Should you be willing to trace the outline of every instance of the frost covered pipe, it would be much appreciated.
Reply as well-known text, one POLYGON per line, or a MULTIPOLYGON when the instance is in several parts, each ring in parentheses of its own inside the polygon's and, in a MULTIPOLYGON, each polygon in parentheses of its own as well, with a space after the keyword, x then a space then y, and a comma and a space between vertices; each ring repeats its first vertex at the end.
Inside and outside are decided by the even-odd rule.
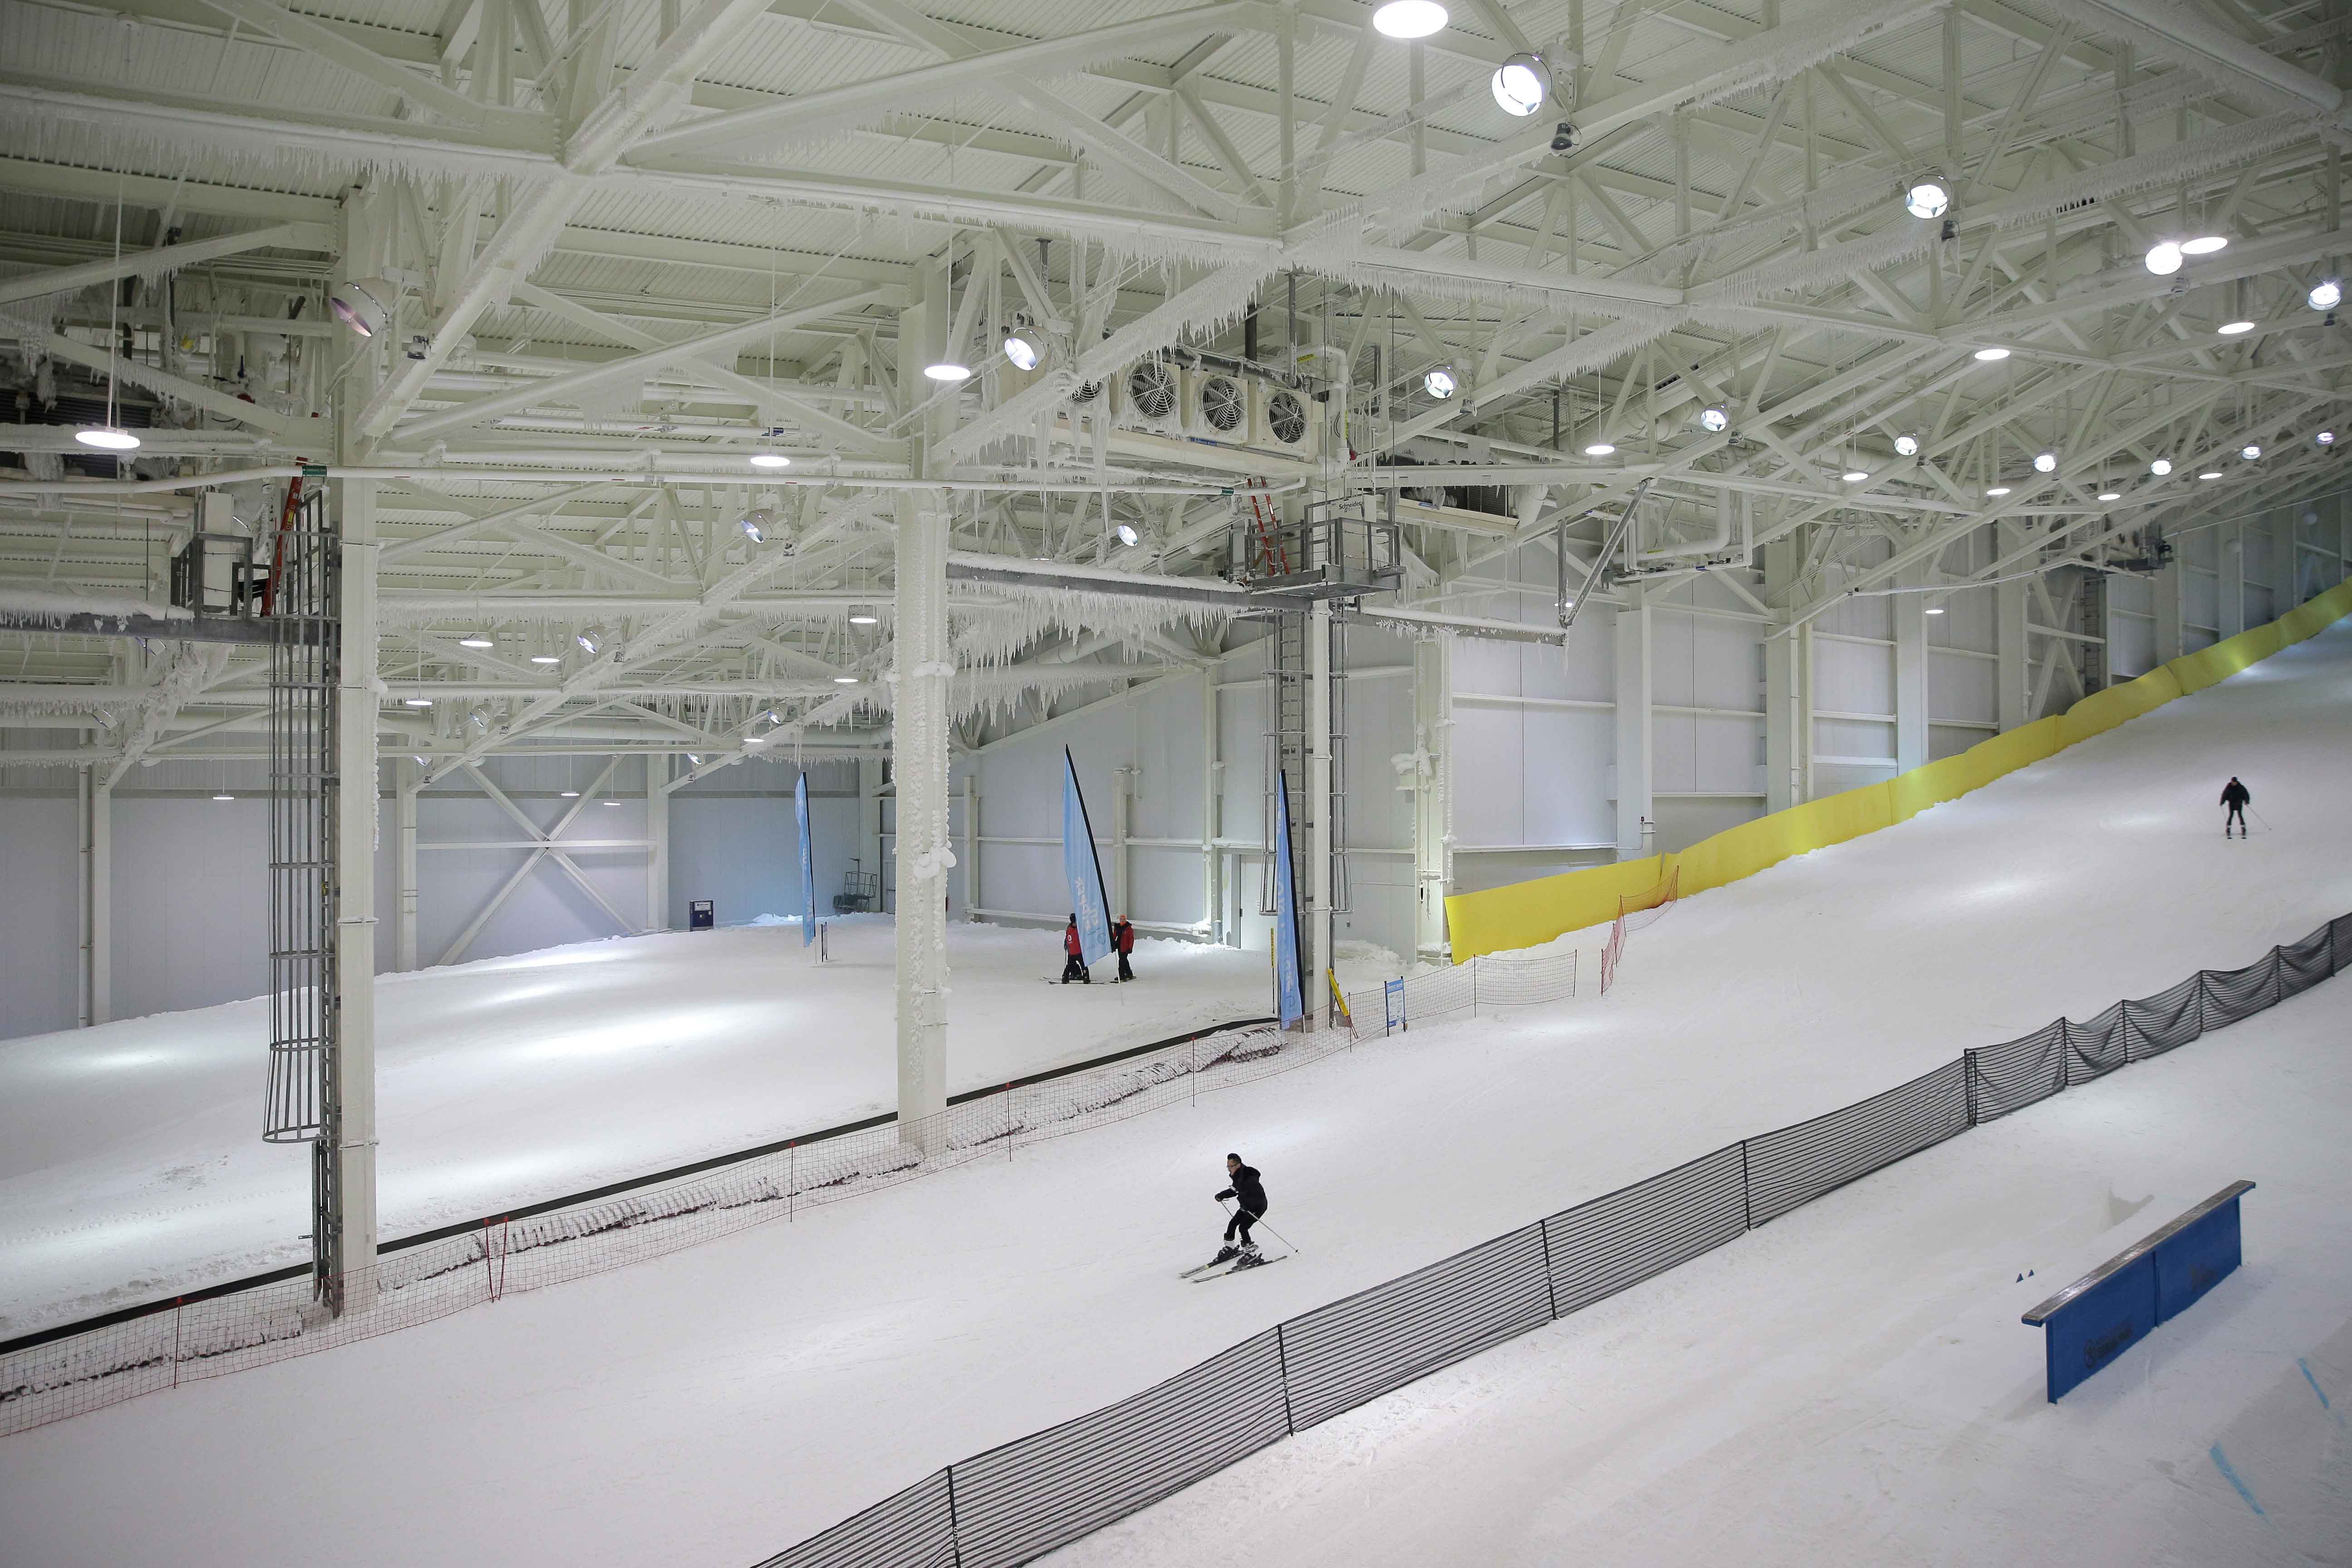
MULTIPOLYGON (((754 469, 715 471, 650 469, 596 473, 422 465, 411 466, 272 465, 168 479, 64 481, 0 480, 0 497, 143 495, 201 489, 237 483, 299 477, 382 481, 424 479, 462 479, 484 481, 570 485, 596 482, 641 486, 656 484, 743 485, 760 489, 790 486, 850 487, 882 489, 944 489, 990 493, 1099 493, 1102 484, 1087 481, 937 479, 754 469)), ((1159 484, 1121 481, 1116 487, 1121 493, 1212 496, 1233 493, 1235 487, 1204 484, 1159 484)), ((1301 488, 1305 479, 1273 487, 1271 494, 1301 488)))
POLYGON ((1717 527, 1713 534, 1700 541, 1642 551, 1637 553, 1637 563, 1662 559, 1700 557, 1721 552, 1730 547, 1733 521, 1732 491, 1720 489, 1717 493, 1717 527))

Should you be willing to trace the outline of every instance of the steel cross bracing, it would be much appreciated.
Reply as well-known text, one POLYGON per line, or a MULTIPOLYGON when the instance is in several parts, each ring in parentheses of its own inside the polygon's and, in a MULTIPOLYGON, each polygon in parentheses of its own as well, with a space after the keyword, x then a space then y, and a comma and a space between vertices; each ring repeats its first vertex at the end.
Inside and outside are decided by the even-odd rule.
MULTIPOLYGON (((887 745, 893 485, 945 480, 956 552, 1213 580, 1238 484, 1496 492, 1501 510, 1403 505, 1407 606, 1474 611, 1489 563, 1559 540, 1580 574, 1618 502, 1651 486, 1622 569, 1658 585, 1706 567, 1780 628, 1909 574, 2106 564, 2157 530, 2324 489, 2351 349, 2306 292, 2338 271, 2347 26, 2325 7, 2249 0, 2185 23, 2145 0, 1695 5, 1474 0, 1417 47, 1380 37, 1359 0, 1151 1, 1086 16, 1019 0, 730 0, 555 9, 520 0, 396 0, 353 22, 256 1, 134 0, 112 12, 28 0, 10 9, 0 114, 22 130, 0 170, 0 353, 17 395, 16 480, 0 478, 0 593, 146 598, 209 473, 320 461, 346 393, 381 470, 383 733, 440 778, 504 750, 689 752, 681 779, 772 747, 887 745), (1067 388, 1168 351, 1244 360, 1318 390, 1323 453, 1307 462, 1059 426, 1067 388), (1495 107, 1486 76, 1520 48, 1544 50, 1559 98, 1526 122, 1495 107), (121 474, 73 442, 111 375, 145 446, 121 474), (901 311, 940 300, 946 344, 978 374, 943 388, 901 353, 901 311), (326 307, 331 277, 385 279, 394 315, 362 342, 326 307), (2210 232, 2229 247, 2158 277, 2140 259, 2155 242, 2210 232), (1950 192, 1949 230, 1903 210, 1903 190, 1931 177, 1950 192), (1755 552, 1785 541, 1804 568, 1766 598, 1755 552), (1029 392, 998 345, 1024 322, 1044 354, 1029 392), (1742 498, 1742 535, 1706 550, 1723 493, 1742 498), (943 428, 949 468, 916 473, 919 439, 943 428)), ((52 752, 122 770, 142 758, 263 756, 259 650, 176 656, 151 683, 94 639, 0 630, 0 687, 71 688, 94 727, 52 752)), ((971 745, 1197 656, 1175 617, 1088 638, 983 584, 955 585, 958 638, 1013 650, 958 731, 971 745)), ((278 479, 226 488, 242 527, 273 515, 278 479)))

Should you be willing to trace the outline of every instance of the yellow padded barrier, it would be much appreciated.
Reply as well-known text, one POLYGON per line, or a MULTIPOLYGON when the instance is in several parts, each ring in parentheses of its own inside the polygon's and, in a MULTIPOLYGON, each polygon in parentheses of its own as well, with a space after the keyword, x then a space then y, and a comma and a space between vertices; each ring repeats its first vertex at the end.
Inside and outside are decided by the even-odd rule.
POLYGON ((1620 898, 1638 898, 1679 870, 1678 895, 1686 896, 1735 882, 1790 857, 1849 840, 1910 817, 2194 691, 2202 690, 2352 615, 2352 578, 2282 616, 2082 700, 2063 714, 2040 720, 1893 778, 1782 810, 1726 830, 1679 852, 1573 871, 1444 900, 1453 952, 1457 963, 1486 952, 1529 947, 1616 918, 1620 898))

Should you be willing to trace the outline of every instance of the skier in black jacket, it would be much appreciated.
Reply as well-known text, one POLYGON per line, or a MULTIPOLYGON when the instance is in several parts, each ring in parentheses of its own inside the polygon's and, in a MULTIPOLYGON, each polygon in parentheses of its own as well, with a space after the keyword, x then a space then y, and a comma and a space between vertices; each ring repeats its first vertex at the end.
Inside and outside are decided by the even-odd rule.
POLYGON ((1215 1194, 1216 1201, 1233 1198, 1237 1204, 1225 1229, 1223 1247, 1213 1261, 1221 1262, 1238 1258, 1255 1260, 1259 1252, 1251 1238, 1251 1227, 1265 1213, 1268 1204, 1258 1170, 1244 1163, 1237 1153, 1229 1153, 1225 1160, 1231 1185, 1215 1194))
POLYGON ((2247 833, 2244 810, 2251 800, 2251 793, 2234 774, 2229 781, 2221 795, 2221 804, 2228 809, 2225 817, 2225 837, 2230 837, 2233 822, 2240 837, 2247 833))

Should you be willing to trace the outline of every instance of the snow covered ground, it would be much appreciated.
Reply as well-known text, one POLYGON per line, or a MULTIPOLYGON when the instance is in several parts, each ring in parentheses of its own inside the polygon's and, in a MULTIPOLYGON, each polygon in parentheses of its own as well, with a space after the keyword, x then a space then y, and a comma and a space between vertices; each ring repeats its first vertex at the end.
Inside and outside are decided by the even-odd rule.
MULTIPOLYGON (((378 980, 383 1234, 394 1237, 887 1110, 894 1101, 893 927, 885 917, 833 921, 829 965, 810 965, 795 923, 586 943, 378 980)), ((257 1000, 0 1042, 0 1338, 308 1258, 308 1162, 303 1151, 258 1141, 267 1004, 257 1000)), ((1171 941, 1139 942, 1136 984, 1042 988, 1061 965, 1057 932, 952 924, 950 1065, 955 1089, 982 1086, 1267 1009, 1265 956, 1171 941)))
POLYGON ((1370 1564, 1751 1564, 2043 1563, 2152 1568, 2352 1563, 2352 975, 2229 1030, 1980 1129, 1863 1180, 1660 1279, 1313 1428, 1046 1560, 1059 1568, 1358 1568, 1370 1564), (2055 1406, 2045 1401, 2042 1338, 2019 1314, 2200 1200, 2241 1176, 2259 1184, 2242 1202, 2247 1266, 2055 1406))
MULTIPOLYGON (((143 1399, 6 1440, 0 1505, 32 1562, 238 1563, 290 1559, 322 1524, 357 1562, 748 1564, 947 1462, 1136 1391, 1258 1329, 1729 1141, 1863 1097, 1979 1045, 2257 954, 2352 905, 2352 816, 2341 808, 2342 758, 2352 754, 2352 632, 2336 630, 2231 681, 1899 826, 1693 900, 1635 937, 1612 996, 1419 1031, 1289 1074, 745 1233, 661 1260, 328 1352, 143 1399), (1307 1249, 1281 1268, 1200 1289, 1171 1278, 1213 1240, 1226 1149, 1266 1170, 1275 1225, 1307 1249), (2212 800, 2231 772, 2247 779, 2266 835, 2225 844, 2212 800), (288 1499, 304 1500, 304 1529, 286 1530, 288 1499)), ((2037 1285, 2103 1256, 2130 1226, 2105 1197, 2190 1201, 2238 1174, 2284 1184, 2327 1180, 2348 1100, 2341 1062, 2263 1055, 2264 1032, 2352 1016, 2352 982, 2339 980, 2259 1020, 2065 1097, 1873 1180, 1901 1183, 2057 1118, 2062 1128, 2214 1058, 2241 1062, 2249 1164, 2224 1138, 2240 1102, 2208 1089, 2136 1124, 2167 1129, 2051 1155, 2075 1184, 1997 1181, 1979 1205, 1932 1183, 1911 1209, 1957 1281, 1909 1280, 1859 1242, 1826 1277, 1749 1286, 1757 1313, 1849 1312, 1833 1347, 1967 1382, 1932 1395, 1948 1405, 1984 1388, 1985 1364, 1941 1351, 1939 1294, 2035 1267, 2037 1285), (2210 1173, 2181 1164, 2207 1135, 2231 1154, 2210 1173)), ((1779 1486, 1769 1383, 1717 1404, 1732 1370, 1699 1354, 1689 1380, 1643 1419, 1686 1433, 1658 1462, 1736 1438, 1746 1484, 1779 1486)), ((1679 1274, 1604 1308, 1693 1355, 1745 1293, 1709 1318, 1675 1316, 1679 1274)), ((1851 1194, 1783 1220, 1697 1267, 1724 1268, 1813 1233, 1851 1194)), ((1034 1034, 1046 999, 1020 984, 1002 993, 1000 1029, 1034 1034)), ((2340 1234, 2300 1219, 2266 1237, 2275 1267, 2307 1237, 2341 1258, 2340 1234)), ((639 1078, 611 1078, 602 1127, 630 1126, 639 1078)), ((153 1147, 169 1143, 170 1112, 152 1093, 131 1110, 153 1147)), ((538 1051, 512 1067, 526 1076, 599 1056, 538 1051)), ((1765 1379, 1774 1354, 1740 1340, 1741 1378, 1765 1379)), ((1950 1447, 1956 1467, 2000 1430, 1971 1426, 1950 1447)), ((2029 1372, 2040 1347, 2001 1295, 2029 1372)), ((724 998, 675 987, 671 1007, 719 1006, 724 998)), ((2295 1341, 2323 1364, 2335 1324, 2295 1341)), ((2120 1458, 2106 1490, 2129 1494, 2139 1473, 2120 1458)), ((1869 1537, 1853 1534, 1828 1557, 1862 1561, 1869 1537)), ((1691 1513, 1737 1528, 1733 1500, 1691 1513)), ((1965 1534, 1936 1547, 1949 1561, 1975 1555, 1965 1534)), ((1866 1517, 1863 1481, 1836 1477, 1866 1517)), ((485 1112, 485 1140, 512 1133, 485 1112)))

